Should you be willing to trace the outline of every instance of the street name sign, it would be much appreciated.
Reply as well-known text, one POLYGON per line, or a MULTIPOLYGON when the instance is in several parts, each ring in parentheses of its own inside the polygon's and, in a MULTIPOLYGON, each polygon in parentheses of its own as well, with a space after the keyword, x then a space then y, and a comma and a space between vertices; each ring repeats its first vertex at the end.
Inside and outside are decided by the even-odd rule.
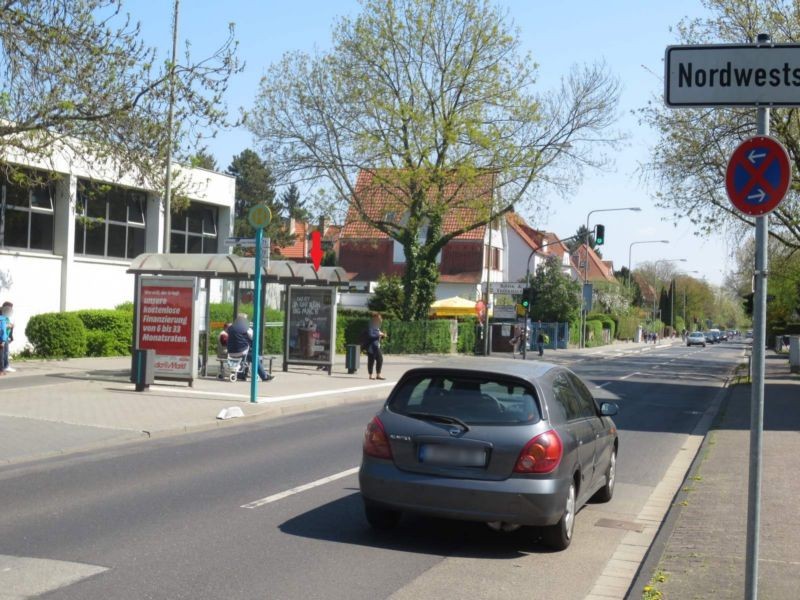
POLYGON ((714 45, 667 46, 665 57, 665 102, 667 106, 676 107, 745 106, 800 106, 800 44, 737 45, 720 44, 714 45))
POLYGON ((517 295, 522 294, 525 284, 524 282, 490 282, 489 287, 489 293, 511 295, 517 295))
POLYGON ((732 154, 727 166, 726 177, 726 189, 731 202, 741 213, 751 216, 759 216, 770 212, 778 206, 787 193, 791 179, 791 165, 788 153, 781 143, 769 136, 755 136, 743 141, 732 154))
MULTIPOLYGON (((250 247, 255 248, 256 244, 255 238, 233 237, 227 237, 224 242, 225 246, 230 247, 250 247)), ((262 249, 269 246, 269 238, 262 238, 261 245, 262 249)))

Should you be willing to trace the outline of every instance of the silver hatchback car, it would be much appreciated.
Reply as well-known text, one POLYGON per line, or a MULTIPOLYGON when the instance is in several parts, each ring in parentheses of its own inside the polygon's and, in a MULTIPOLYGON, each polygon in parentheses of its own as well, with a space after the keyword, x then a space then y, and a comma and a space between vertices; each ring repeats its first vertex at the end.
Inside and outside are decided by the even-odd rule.
POLYGON ((366 428, 359 479, 367 521, 378 530, 395 527, 404 511, 446 518, 486 522, 495 529, 511 530, 523 526, 539 526, 545 542, 559 550, 571 544, 576 513, 592 496, 601 502, 610 500, 614 490, 618 435, 612 417, 618 410, 614 403, 602 403, 599 407, 582 380, 566 368, 546 363, 492 360, 481 369, 467 368, 462 361, 409 370, 396 385, 385 404, 366 428))

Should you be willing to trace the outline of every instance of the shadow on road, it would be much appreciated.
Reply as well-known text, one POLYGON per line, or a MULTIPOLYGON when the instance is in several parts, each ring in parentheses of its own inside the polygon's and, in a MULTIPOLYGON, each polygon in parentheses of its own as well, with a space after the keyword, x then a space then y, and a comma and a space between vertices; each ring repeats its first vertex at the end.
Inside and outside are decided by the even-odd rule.
POLYGON ((537 529, 525 527, 510 533, 492 531, 483 523, 438 519, 406 514, 397 528, 391 531, 379 532, 371 529, 364 517, 360 493, 354 493, 297 516, 280 525, 280 531, 296 536, 351 545, 422 554, 471 558, 514 559, 533 553, 550 553, 550 548, 538 543, 539 535, 537 529))

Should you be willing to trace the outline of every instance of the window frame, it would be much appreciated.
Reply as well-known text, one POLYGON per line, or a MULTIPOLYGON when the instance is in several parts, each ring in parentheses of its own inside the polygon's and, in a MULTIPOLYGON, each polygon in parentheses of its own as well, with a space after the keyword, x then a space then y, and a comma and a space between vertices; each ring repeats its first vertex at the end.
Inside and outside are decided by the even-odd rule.
POLYGON ((567 372, 567 376, 576 392, 579 402, 581 402, 581 412, 587 412, 587 414, 583 416, 586 418, 597 417, 598 413, 597 405, 593 396, 588 388, 578 376, 571 372, 567 372))
POLYGON ((135 248, 131 249, 131 237, 137 233, 133 230, 140 230, 144 232, 142 248, 143 253, 146 249, 147 207, 147 196, 145 191, 86 179, 80 179, 79 184, 77 203, 78 210, 75 215, 76 227, 73 242, 73 246, 76 256, 88 258, 100 258, 112 260, 127 261, 133 260, 137 256, 135 248), (104 217, 88 217, 89 198, 85 191, 86 187, 92 185, 107 185, 111 188, 98 199, 104 203, 104 217), (103 254, 87 252, 87 233, 92 227, 86 225, 91 222, 103 228, 103 254), (109 231, 110 227, 123 227, 125 231, 125 237, 122 243, 123 256, 109 255, 109 231), (112 202, 124 202, 124 219, 110 218, 112 202), (131 220, 131 207, 135 203, 141 207, 142 223, 131 220), (78 235, 83 235, 78 248, 78 235))
POLYGON ((171 252, 186 254, 199 254, 195 252, 189 252, 190 243, 196 243, 199 238, 201 254, 206 254, 205 245, 214 239, 214 250, 213 254, 217 253, 219 241, 219 206, 200 202, 190 202, 189 206, 183 211, 173 217, 169 234, 169 247, 171 252), (200 232, 190 230, 191 217, 190 213, 193 209, 199 211, 200 225, 200 232), (176 234, 183 237, 182 250, 173 250, 173 237, 176 234), (213 224, 214 234, 205 232, 206 224, 206 217, 209 213, 213 224), (176 217, 178 221, 183 220, 183 229, 175 229, 176 217))
POLYGON ((32 187, 24 188, 27 193, 27 206, 8 205, 7 200, 7 187, 14 184, 4 180, 0 186, 0 249, 18 249, 27 251, 47 253, 54 253, 55 245, 55 197, 56 193, 54 181, 49 181, 43 185, 32 187), (25 246, 11 245, 6 244, 6 232, 7 214, 9 210, 26 215, 25 246), (31 246, 32 238, 32 224, 34 215, 44 215, 50 217, 50 224, 49 247, 39 248, 31 246), (39 206, 34 206, 32 202, 35 190, 48 189, 49 208, 43 208, 39 206))
POLYGON ((560 371, 553 377, 551 386, 554 400, 565 407, 565 422, 572 422, 585 419, 580 408, 578 401, 578 394, 567 375, 565 371, 560 371), (559 395, 557 389, 557 380, 563 380, 565 390, 573 395, 575 403, 571 408, 574 414, 570 416, 570 406, 568 402, 563 402, 559 399, 559 395))

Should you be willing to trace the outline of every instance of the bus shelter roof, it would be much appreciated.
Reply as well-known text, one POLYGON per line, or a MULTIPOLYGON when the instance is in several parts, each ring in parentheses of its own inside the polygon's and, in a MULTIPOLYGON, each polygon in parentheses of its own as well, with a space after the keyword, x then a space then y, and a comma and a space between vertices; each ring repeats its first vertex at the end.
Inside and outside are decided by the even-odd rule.
MULTIPOLYGON (((252 280, 255 272, 255 258, 238 256, 234 254, 203 254, 148 253, 140 255, 133 259, 126 273, 137 274, 183 276, 190 276, 215 279, 244 280, 252 280)), ((268 266, 262 264, 262 281, 266 283, 318 285, 327 286, 340 286, 349 285, 345 270, 339 267, 321 267, 316 272, 311 264, 280 260, 270 260, 268 266)))

